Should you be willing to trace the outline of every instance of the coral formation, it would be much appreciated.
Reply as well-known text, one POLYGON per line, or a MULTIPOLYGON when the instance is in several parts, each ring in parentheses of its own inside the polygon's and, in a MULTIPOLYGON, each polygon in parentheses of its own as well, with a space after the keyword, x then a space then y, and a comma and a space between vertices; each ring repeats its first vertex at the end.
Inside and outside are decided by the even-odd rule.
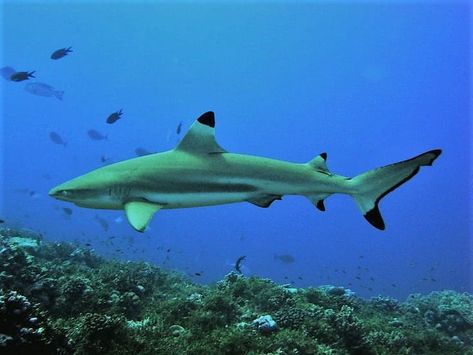
POLYGON ((110 261, 95 255, 91 250, 80 248, 72 244, 46 242, 32 232, 0 229, 0 353, 88 354, 92 353, 113 354, 358 354, 473 354, 473 296, 449 291, 435 292, 428 295, 412 295, 404 302, 381 296, 367 300, 361 299, 348 289, 328 285, 315 288, 300 289, 278 285, 267 279, 249 277, 233 272, 212 286, 197 285, 178 273, 166 271, 148 263, 110 261))

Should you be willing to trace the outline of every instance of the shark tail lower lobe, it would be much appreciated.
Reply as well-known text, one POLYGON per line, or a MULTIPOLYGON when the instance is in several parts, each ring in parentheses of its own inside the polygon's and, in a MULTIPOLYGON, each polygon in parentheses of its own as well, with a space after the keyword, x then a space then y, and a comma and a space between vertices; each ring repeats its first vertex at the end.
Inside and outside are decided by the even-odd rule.
POLYGON ((429 151, 407 160, 374 169, 350 179, 355 192, 352 195, 362 213, 368 222, 375 227, 381 230, 385 230, 385 225, 378 206, 380 200, 389 193, 409 180, 416 175, 421 166, 430 166, 433 162, 441 153, 440 149, 429 151))

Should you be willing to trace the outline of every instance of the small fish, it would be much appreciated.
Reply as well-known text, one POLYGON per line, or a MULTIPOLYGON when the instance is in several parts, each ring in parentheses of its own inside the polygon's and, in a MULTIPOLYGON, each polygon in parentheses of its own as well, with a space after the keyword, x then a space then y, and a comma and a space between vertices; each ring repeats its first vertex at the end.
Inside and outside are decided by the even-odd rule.
POLYGON ((16 71, 14 68, 7 66, 0 68, 0 75, 6 80, 11 80, 12 75, 16 73, 16 71))
POLYGON ((100 158, 100 161, 103 163, 105 163, 111 159, 111 158, 104 155, 103 154, 100 158))
POLYGON ((203 274, 200 272, 195 272, 194 275, 196 276, 200 276, 203 274))
POLYGON ((58 133, 54 132, 50 132, 49 135, 50 140, 54 143, 60 145, 66 146, 67 143, 66 143, 58 133))
POLYGON ((95 218, 99 223, 104 230, 104 231, 108 231, 109 227, 108 222, 104 219, 100 217, 97 215, 96 214, 95 218))
POLYGON ((67 47, 69 48, 62 48, 55 51, 51 54, 50 58, 54 60, 60 59, 61 58, 67 55, 68 53, 73 52, 72 49, 72 47, 67 47))
POLYGON ((176 129, 176 134, 179 135, 181 133, 182 127, 183 122, 181 121, 180 121, 176 129))
POLYGON ((109 115, 105 123, 112 124, 121 118, 121 116, 123 113, 121 108, 120 110, 109 115))
POLYGON ((298 278, 299 280, 303 280, 303 279, 300 275, 298 278))
POLYGON ((288 254, 276 255, 275 253, 274 258, 276 260, 278 260, 284 263, 291 263, 295 262, 295 258, 292 255, 288 254))
POLYGON ((238 273, 241 274, 242 274, 241 267, 241 262, 247 257, 245 256, 240 256, 237 260, 235 264, 235 268, 238 273))
POLYGON ((62 208, 62 209, 66 215, 70 216, 70 214, 71 216, 73 212, 71 208, 66 207, 62 208))
POLYGON ((393 283, 393 284, 390 285, 395 288, 396 286, 397 288, 397 285, 393 283))
POLYGON ((90 243, 85 243, 85 246, 89 247, 93 244, 90 243))
POLYGON ((10 78, 11 81, 19 82, 22 81, 27 80, 30 78, 35 78, 35 76, 33 74, 36 72, 34 71, 30 72, 22 71, 21 72, 17 72, 11 75, 10 78))
POLYGON ((354 277, 358 280, 361 280, 361 277, 359 276, 354 277))
POLYGON ((147 150, 143 148, 140 147, 135 149, 135 154, 138 156, 143 156, 153 154, 147 150))
POLYGON ((38 82, 34 82, 26 84, 25 89, 28 92, 32 94, 37 96, 48 97, 56 97, 57 99, 62 101, 63 97, 64 91, 57 90, 53 87, 47 84, 38 82))
POLYGON ((5 220, 1 219, 0 220, 0 224, 5 223, 5 220))
POLYGON ((96 130, 92 129, 91 129, 87 131, 87 133, 90 139, 95 140, 104 140, 108 139, 106 135, 104 135, 96 130))
POLYGON ((34 199, 40 198, 41 196, 42 195, 33 190, 32 190, 29 192, 29 196, 34 199))

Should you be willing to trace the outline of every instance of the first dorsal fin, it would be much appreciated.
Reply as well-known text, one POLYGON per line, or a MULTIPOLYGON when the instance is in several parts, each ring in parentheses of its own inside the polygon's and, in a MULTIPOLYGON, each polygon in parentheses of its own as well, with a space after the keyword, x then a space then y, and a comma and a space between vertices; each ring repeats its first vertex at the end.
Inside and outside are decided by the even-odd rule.
POLYGON ((227 152, 215 141, 215 119, 213 111, 208 111, 200 116, 192 125, 187 133, 175 149, 180 151, 184 151, 190 153, 205 153, 209 154, 216 153, 223 153, 227 152))

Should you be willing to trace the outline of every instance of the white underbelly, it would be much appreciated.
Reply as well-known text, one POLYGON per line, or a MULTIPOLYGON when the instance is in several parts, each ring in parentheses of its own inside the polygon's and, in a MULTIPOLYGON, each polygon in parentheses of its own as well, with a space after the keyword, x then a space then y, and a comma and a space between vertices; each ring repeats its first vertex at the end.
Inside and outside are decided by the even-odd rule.
POLYGON ((190 207, 207 206, 225 204, 245 201, 252 198, 252 194, 250 193, 235 192, 225 193, 218 192, 212 193, 213 192, 199 193, 196 192, 192 193, 168 193, 164 194, 146 193, 142 196, 147 200, 162 205, 164 209, 183 208, 190 207))

